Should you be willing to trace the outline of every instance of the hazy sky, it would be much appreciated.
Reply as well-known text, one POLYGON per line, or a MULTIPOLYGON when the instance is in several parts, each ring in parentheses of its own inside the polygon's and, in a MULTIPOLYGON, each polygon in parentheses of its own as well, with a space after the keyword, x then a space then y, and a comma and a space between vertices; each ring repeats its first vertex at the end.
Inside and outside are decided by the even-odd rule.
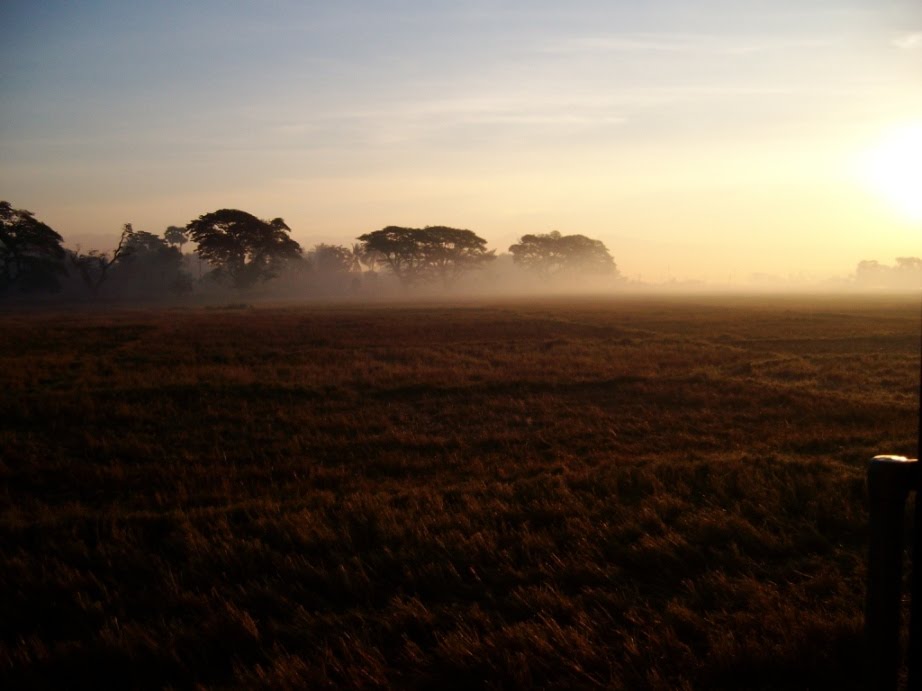
POLYGON ((582 233, 605 241, 625 275, 653 281, 668 277, 743 280, 753 272, 814 277, 848 274, 859 260, 922 254, 922 210, 888 199, 886 192, 920 171, 901 159, 905 127, 922 126, 922 3, 915 0, 717 2, 706 0, 504 2, 423 0, 143 2, 5 0, 0 6, 0 89, 0 198, 33 211, 72 243, 107 249, 125 222, 155 233, 221 207, 240 208, 265 218, 283 216, 305 248, 319 242, 351 243, 357 235, 389 225, 448 225, 472 229, 501 251, 528 232, 582 233), (889 147, 875 189, 867 171, 884 146, 889 147))

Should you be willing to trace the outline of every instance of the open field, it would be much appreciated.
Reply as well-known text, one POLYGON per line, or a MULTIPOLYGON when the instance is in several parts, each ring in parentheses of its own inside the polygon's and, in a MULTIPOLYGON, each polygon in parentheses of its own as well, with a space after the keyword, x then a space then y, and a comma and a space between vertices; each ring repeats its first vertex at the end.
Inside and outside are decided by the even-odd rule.
POLYGON ((827 298, 574 299, 470 304, 3 313, 0 321, 0 688, 310 687, 719 689, 861 687, 861 636, 866 540, 865 463, 875 453, 915 454, 919 334, 918 298, 827 298))

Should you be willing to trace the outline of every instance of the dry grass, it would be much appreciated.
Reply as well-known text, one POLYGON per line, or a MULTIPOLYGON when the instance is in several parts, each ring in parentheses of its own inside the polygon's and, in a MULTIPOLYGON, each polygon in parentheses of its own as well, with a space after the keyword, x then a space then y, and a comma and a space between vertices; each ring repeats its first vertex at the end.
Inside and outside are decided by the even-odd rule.
POLYGON ((641 300, 144 311, 0 315, 0 492, 0 684, 6 688, 203 687, 616 688, 860 688, 866 529, 864 463, 880 451, 914 455, 919 331, 917 305, 901 299, 641 300))

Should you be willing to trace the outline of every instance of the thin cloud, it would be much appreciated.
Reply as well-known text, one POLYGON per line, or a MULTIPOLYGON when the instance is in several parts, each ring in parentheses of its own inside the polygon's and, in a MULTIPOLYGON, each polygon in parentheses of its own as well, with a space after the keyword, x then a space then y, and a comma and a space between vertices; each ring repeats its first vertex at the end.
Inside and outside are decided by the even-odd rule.
POLYGON ((543 48, 542 52, 557 54, 585 53, 632 52, 681 52, 689 49, 689 42, 681 37, 674 37, 650 35, 631 36, 590 36, 578 37, 555 41, 550 43, 543 48))
POLYGON ((902 50, 915 50, 922 47, 922 32, 913 32, 896 37, 890 42, 895 47, 902 50))
POLYGON ((620 125, 628 120, 624 114, 612 108, 612 104, 593 100, 582 102, 577 99, 563 106, 555 100, 519 98, 458 98, 415 102, 374 109, 350 110, 346 109, 309 118, 276 124, 271 129, 275 134, 285 137, 298 137, 330 129, 357 129, 372 124, 392 128, 402 123, 417 127, 424 125, 442 127, 480 125, 506 125, 552 127, 556 126, 571 127, 620 125))
POLYGON ((767 39, 760 37, 731 37, 708 34, 659 34, 652 33, 622 35, 573 37, 548 43, 540 52, 555 54, 607 53, 626 52, 669 53, 701 53, 734 55, 803 48, 818 48, 834 45, 839 39, 827 37, 814 37, 767 39))
POLYGON ((573 125, 577 126, 596 125, 614 125, 626 123, 627 118, 620 116, 597 116, 583 115, 515 113, 513 114, 501 114, 470 120, 473 122, 487 124, 548 125, 573 125))

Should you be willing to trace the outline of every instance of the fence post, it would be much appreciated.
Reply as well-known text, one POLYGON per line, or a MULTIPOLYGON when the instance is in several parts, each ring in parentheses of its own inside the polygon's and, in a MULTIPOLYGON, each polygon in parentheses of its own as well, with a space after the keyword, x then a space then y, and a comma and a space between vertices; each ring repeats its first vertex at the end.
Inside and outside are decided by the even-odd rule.
POLYGON ((880 691, 897 690, 901 658, 900 649, 900 611, 901 607, 903 539, 906 500, 915 484, 918 461, 898 456, 875 456, 868 466, 868 484, 870 503, 870 543, 868 569, 868 586, 866 606, 866 630, 869 658, 869 679, 871 688, 880 691))
POLYGON ((908 679, 908 691, 922 691, 922 459, 917 463, 915 489, 916 490, 915 503, 914 536, 912 550, 912 568, 910 636, 907 653, 909 662, 908 679))

